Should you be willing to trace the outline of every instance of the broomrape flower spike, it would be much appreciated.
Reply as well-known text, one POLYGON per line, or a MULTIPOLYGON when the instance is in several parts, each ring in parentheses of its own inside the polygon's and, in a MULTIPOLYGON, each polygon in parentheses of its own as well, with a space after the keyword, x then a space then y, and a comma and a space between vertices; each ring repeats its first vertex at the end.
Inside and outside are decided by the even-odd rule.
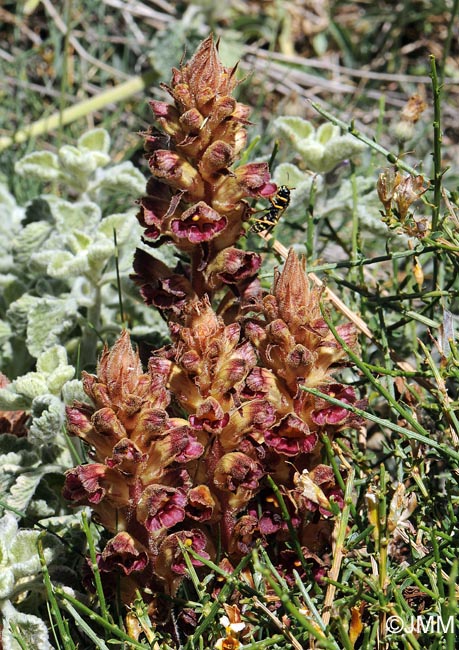
MULTIPOLYGON (((246 145, 249 107, 236 101, 231 94, 237 84, 236 67, 228 68, 221 64, 213 38, 209 35, 188 63, 173 71, 170 85, 162 84, 174 103, 154 100, 150 103, 157 125, 145 133, 145 149, 152 177, 147 186, 147 195, 140 200, 139 222, 144 228, 144 241, 154 247, 166 242, 173 243, 178 250, 189 255, 191 268, 185 273, 198 297, 214 294, 219 288, 229 286, 239 296, 255 276, 260 266, 260 257, 254 253, 235 249, 234 245, 242 233, 242 225, 252 213, 246 199, 272 196, 278 187, 271 181, 267 163, 251 163, 231 168, 246 145)), ((135 278, 148 302, 160 308, 172 308, 185 297, 193 298, 193 292, 186 285, 178 296, 174 287, 179 283, 174 272, 152 258, 146 266, 145 254, 138 250, 134 264, 135 278)))
MULTIPOLYGON (((181 252, 190 255, 190 269, 182 267, 172 270, 143 251, 136 253, 135 272, 145 300, 163 309, 169 321, 171 344, 152 353, 145 370, 125 330, 111 349, 105 347, 94 374, 82 373, 82 384, 88 398, 67 408, 68 431, 88 444, 90 462, 67 471, 63 495, 76 506, 89 505, 96 519, 112 536, 98 557, 100 575, 107 593, 120 593, 123 601, 130 606, 140 594, 154 623, 168 625, 161 594, 175 596, 188 572, 183 549, 200 580, 207 560, 215 562, 218 547, 223 569, 229 573, 258 543, 270 550, 270 559, 287 584, 294 584, 293 570, 307 565, 318 580, 327 574, 327 554, 333 528, 332 513, 343 506, 343 496, 331 468, 321 463, 321 435, 331 438, 357 421, 351 413, 301 389, 304 384, 351 404, 358 403, 354 388, 340 384, 334 375, 348 360, 323 319, 320 306, 323 291, 309 285, 304 264, 291 250, 283 269, 276 272, 271 292, 262 293, 257 276, 259 262, 253 254, 234 247, 247 207, 243 198, 276 191, 265 166, 251 165, 232 171, 228 166, 242 150, 248 111, 229 96, 235 84, 234 70, 222 67, 212 38, 207 38, 189 63, 174 71, 168 91, 175 103, 152 102, 161 131, 153 130, 146 136, 153 178, 139 210, 150 242, 172 241, 181 252), (221 287, 231 287, 246 310, 215 310, 211 301, 221 287), (287 545, 293 529, 304 559, 287 545), (278 485, 282 503, 273 492, 272 484, 278 485)), ((226 606, 225 635, 214 647, 237 648, 245 631, 238 612, 226 606)), ((340 325, 337 331, 351 349, 356 349, 356 336, 352 325, 340 325)))

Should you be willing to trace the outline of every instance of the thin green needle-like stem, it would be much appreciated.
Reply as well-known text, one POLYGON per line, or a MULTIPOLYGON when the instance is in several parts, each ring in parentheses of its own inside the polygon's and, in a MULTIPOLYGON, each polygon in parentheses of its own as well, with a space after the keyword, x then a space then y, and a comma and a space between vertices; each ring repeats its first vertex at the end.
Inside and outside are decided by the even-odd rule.
POLYGON ((441 146, 442 142, 441 123, 441 99, 442 89, 438 80, 435 57, 431 54, 430 58, 431 70, 432 88, 434 100, 434 111, 433 132, 434 140, 433 163, 433 189, 434 193, 433 197, 432 218, 432 231, 435 232, 438 228, 441 200, 441 185, 443 172, 441 166, 441 146))
MULTIPOLYGON (((441 147, 442 143, 441 120, 441 102, 442 88, 438 80, 435 57, 431 54, 430 58, 431 70, 432 88, 434 103, 433 138, 433 191, 432 214, 432 221, 431 228, 433 233, 437 232, 439 225, 440 209, 442 197, 442 176, 444 172, 442 169, 442 151, 441 147)), ((443 277, 441 260, 439 256, 435 256, 434 259, 432 275, 432 289, 441 289, 441 282, 443 277)), ((433 314, 433 306, 431 311, 433 314)))
POLYGON ((53 617, 62 640, 67 650, 76 650, 76 646, 71 638, 67 622, 63 617, 60 610, 55 593, 57 593, 51 582, 49 573, 44 554, 43 544, 41 538, 38 541, 38 552, 42 570, 43 578, 47 593, 47 597, 49 602, 53 617))
MULTIPOLYGON (((435 251, 442 245, 425 247, 421 245, 412 250, 399 251, 386 255, 377 256, 369 258, 364 258, 352 260, 346 260, 324 264, 311 266, 306 267, 308 272, 314 271, 315 272, 327 271, 342 268, 350 268, 358 266, 363 266, 375 264, 382 262, 389 261, 393 259, 414 257, 426 253, 430 253, 435 251)), ((453 250, 452 248, 448 247, 448 250, 453 250)))
MULTIPOLYGON (((341 407, 365 419, 376 423, 391 430, 400 434, 409 440, 415 440, 439 452, 439 454, 456 462, 459 463, 459 453, 442 443, 440 443, 429 436, 427 431, 417 423, 415 431, 400 426, 386 419, 375 415, 369 412, 346 403, 316 389, 302 385, 301 389, 329 402, 334 405, 341 407), (423 435, 416 430, 421 430, 425 432, 423 435)), ((407 414, 410 419, 410 424, 414 426, 415 421, 409 412, 400 407, 400 414, 406 419, 407 414)), ((383 387, 379 385, 379 392, 383 393, 383 387)))
POLYGON ((291 518, 284 499, 278 487, 272 478, 268 474, 267 479, 269 484, 280 507, 284 521, 286 522, 291 538, 299 559, 306 572, 309 572, 309 568, 305 560, 296 529, 292 526, 291 518))
POLYGON ((92 567, 94 577, 94 581, 99 601, 102 616, 106 621, 110 620, 110 617, 105 599, 101 578, 98 566, 95 545, 91 529, 85 512, 82 512, 81 518, 83 530, 86 536, 92 567))
POLYGON ((314 260, 314 207, 316 195, 316 178, 313 178, 311 185, 309 200, 307 208, 306 233, 306 240, 307 260, 314 260))

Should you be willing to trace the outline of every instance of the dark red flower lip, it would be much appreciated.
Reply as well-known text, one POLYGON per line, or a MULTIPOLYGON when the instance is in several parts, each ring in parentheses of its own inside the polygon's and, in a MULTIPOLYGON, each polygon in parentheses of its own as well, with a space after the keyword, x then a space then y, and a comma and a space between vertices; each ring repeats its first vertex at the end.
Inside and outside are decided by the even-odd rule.
POLYGON ((313 450, 318 440, 317 433, 310 432, 306 424, 299 417, 292 413, 285 416, 278 424, 265 432, 265 442, 276 451, 281 454, 289 456, 294 456, 301 453, 308 453, 313 450))
POLYGON ((146 552, 137 548, 133 538, 125 531, 119 533, 107 543, 104 550, 98 559, 98 566, 101 571, 109 573, 117 569, 126 576, 134 572, 140 572, 144 570, 149 562, 148 556, 146 552))
POLYGON ((199 244, 213 239, 226 227, 227 223, 226 217, 222 217, 216 222, 202 222, 196 223, 191 218, 184 221, 176 219, 172 220, 171 225, 171 231, 178 237, 189 240, 192 244, 199 244))
POLYGON ((227 218, 221 215, 203 201, 200 201, 189 208, 178 218, 173 219, 170 226, 172 233, 181 238, 188 239, 191 243, 196 244, 202 243, 210 240, 216 237, 227 226, 227 218))
POLYGON ((178 489, 158 484, 154 484, 149 486, 145 489, 138 507, 137 512, 146 529, 150 532, 157 532, 174 526, 184 520, 185 516, 185 507, 187 499, 186 495, 183 489, 178 489))

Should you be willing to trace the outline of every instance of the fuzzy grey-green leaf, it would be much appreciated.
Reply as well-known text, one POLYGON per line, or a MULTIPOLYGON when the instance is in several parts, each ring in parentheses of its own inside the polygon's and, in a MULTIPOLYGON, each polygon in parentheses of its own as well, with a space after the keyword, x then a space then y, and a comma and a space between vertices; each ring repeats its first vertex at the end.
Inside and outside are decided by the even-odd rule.
POLYGON ((15 167, 15 172, 23 176, 33 177, 45 181, 49 181, 58 179, 60 175, 59 163, 58 158, 54 153, 47 151, 36 151, 28 154, 16 162, 15 167))
POLYGON ((80 136, 77 142, 78 149, 87 149, 91 151, 100 152, 106 154, 109 152, 110 146, 110 137, 108 131, 101 128, 97 128, 89 131, 80 136))

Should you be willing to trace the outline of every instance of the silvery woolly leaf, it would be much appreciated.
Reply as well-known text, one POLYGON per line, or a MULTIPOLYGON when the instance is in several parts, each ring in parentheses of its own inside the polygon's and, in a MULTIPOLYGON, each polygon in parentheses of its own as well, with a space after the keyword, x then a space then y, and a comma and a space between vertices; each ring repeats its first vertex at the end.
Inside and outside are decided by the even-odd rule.
POLYGON ((47 151, 36 151, 28 154, 16 162, 15 167, 15 172, 23 176, 32 177, 44 181, 49 181, 58 179, 60 176, 60 168, 58 158, 54 153, 47 151))
POLYGON ((25 208, 18 206, 14 197, 9 191, 4 183, 0 183, 0 209, 2 213, 2 217, 0 220, 0 250, 5 252, 11 250, 12 236, 21 229, 21 221, 25 215, 25 208))
MULTIPOLYGON (((0 566, 2 569, 9 567, 13 572, 16 579, 27 576, 31 576, 40 572, 41 568, 40 560, 37 549, 37 543, 38 539, 42 534, 39 530, 23 529, 19 529, 17 519, 12 513, 7 511, 5 515, 0 518, 0 566)), ((49 563, 61 553, 61 544, 54 538, 47 534, 44 549, 44 556, 47 563, 49 563)))
POLYGON ((63 385, 74 376, 74 368, 67 363, 67 353, 64 347, 59 345, 54 345, 40 354, 37 360, 37 373, 40 373, 47 385, 48 392, 52 394, 59 394, 63 385))
POLYGON ((5 210, 5 220, 0 223, 0 232, 8 224, 15 223, 19 224, 25 212, 24 208, 17 205, 15 197, 11 193, 4 182, 0 182, 0 205, 2 205, 5 210))
POLYGON ((91 182, 88 188, 88 193, 92 196, 97 197, 101 193, 107 194, 115 191, 134 196, 138 196, 145 192, 146 180, 142 173, 129 161, 125 162, 97 172, 94 181, 91 182))
MULTIPOLYGON (((12 434, 3 434, 0 437, 0 474, 3 475, 10 470, 9 466, 14 465, 21 469, 35 466, 40 459, 38 452, 27 438, 19 438, 12 434)), ((2 480, 0 480, 0 490, 2 487, 2 480)))
POLYGON ((301 155, 306 165, 312 172, 319 173, 324 173, 329 170, 324 166, 323 158, 325 149, 323 144, 315 140, 305 140, 303 141, 299 141, 296 146, 297 150, 301 155))
POLYGON ((73 298, 58 298, 51 296, 44 296, 34 305, 33 305, 28 317, 27 337, 26 341, 29 352, 32 356, 37 357, 47 348, 59 343, 65 334, 74 324, 77 314, 77 305, 73 298))
POLYGON ((87 233, 91 232, 97 228, 101 218, 101 209, 96 203, 89 201, 80 201, 72 203, 56 197, 49 196, 48 199, 51 211, 55 219, 58 231, 65 236, 75 230, 82 230, 87 233))
POLYGON ((107 262, 115 253, 114 243, 108 240, 104 237, 101 237, 90 246, 88 250, 88 260, 90 268, 93 273, 100 274, 107 262))
POLYGON ((51 499, 56 497, 55 493, 51 493, 47 499, 40 498, 39 499, 35 493, 33 500, 32 499, 27 510, 27 514, 34 519, 41 519, 50 516, 55 513, 56 509, 56 505, 51 499))
MULTIPOLYGON (((20 529, 15 538, 14 543, 9 550, 10 567, 12 567, 15 577, 18 578, 33 575, 40 572, 41 568, 40 560, 37 549, 37 541, 41 534, 39 530, 20 529)), ((49 564, 60 550, 54 544, 54 548, 44 547, 43 551, 46 562, 49 564)), ((48 537, 48 544, 50 540, 48 537)))
POLYGON ((349 134, 336 137, 326 143, 323 158, 323 168, 325 172, 330 171, 338 164, 343 161, 351 158, 361 152, 366 148, 366 145, 349 134))
POLYGON ((48 389, 50 393, 56 395, 60 394, 62 388, 65 384, 69 380, 73 379, 75 372, 73 366, 68 365, 64 365, 59 367, 48 376, 46 382, 47 380, 48 389))
POLYGON ((50 443, 54 442, 59 438, 65 422, 65 416, 64 405, 59 398, 54 395, 43 395, 34 399, 32 403, 32 422, 29 428, 29 439, 32 441, 37 441, 41 444, 45 442, 50 443))
MULTIPOLYGON (((18 511, 25 512, 29 505, 45 472, 45 468, 37 468, 28 472, 23 471, 16 477, 14 482, 11 483, 7 492, 3 499, 8 506, 18 511)), ((38 572, 39 569, 35 569, 32 573, 38 572)), ((27 575, 32 572, 26 572, 27 575)), ((15 575, 17 574, 15 569, 15 575)))
POLYGON ((24 227, 20 233, 14 238, 12 244, 13 256, 16 263, 23 264, 28 264, 31 256, 34 252, 40 250, 48 240, 52 232, 53 226, 47 222, 40 221, 38 222, 33 222, 24 227))
POLYGON ((302 183, 309 178, 306 174, 295 165, 288 163, 281 163, 276 168, 273 177, 274 181, 279 185, 285 185, 297 189, 298 185, 302 183))
POLYGON ((4 454, 0 460, 0 478, 1 476, 0 492, 1 500, 5 501, 11 487, 20 473, 24 471, 22 464, 23 459, 21 455, 15 452, 9 452, 11 453, 4 454))
POLYGON ((98 232, 114 243, 114 231, 116 231, 117 245, 123 244, 132 232, 132 231, 137 229, 138 222, 135 216, 136 212, 134 211, 127 211, 129 212, 112 214, 104 218, 100 223, 98 228, 98 232))
POLYGON ((100 164, 101 166, 106 158, 110 161, 110 157, 106 155, 109 153, 110 145, 110 138, 109 134, 105 129, 99 128, 95 128, 85 133, 78 139, 77 144, 79 150, 87 150, 94 154, 100 154, 100 164))
POLYGON ((61 366, 63 365, 67 365, 68 358, 66 348, 60 345, 55 345, 44 351, 37 359, 37 371, 40 372, 49 373, 53 372, 61 366))
MULTIPOLYGON (((46 473, 57 470, 57 466, 44 464, 29 472, 25 472, 20 468, 18 471, 22 473, 10 480, 7 488, 2 495, 2 500, 7 506, 31 516, 45 517, 55 513, 57 497, 56 492, 46 491, 42 480, 46 473), (37 503, 39 496, 43 496, 43 492, 46 496, 46 507, 37 503)), ((45 558, 48 554, 51 560, 51 550, 45 550, 45 558)), ((16 570, 18 574, 26 569, 20 567, 16 570)), ((44 441, 39 441, 42 446, 44 441)))
MULTIPOLYGON (((106 166, 110 161, 110 156, 102 151, 82 146, 75 147, 70 145, 65 145, 60 148, 58 153, 59 159, 66 173, 69 184, 81 192, 86 191, 92 175, 98 168, 106 166)), ((88 138, 87 142, 90 143, 88 138)))
POLYGON ((29 406, 35 397, 48 393, 48 386, 45 378, 42 373, 34 372, 30 372, 25 375, 19 377, 11 383, 11 388, 16 393, 24 397, 29 401, 29 406))
POLYGON ((315 134, 315 130, 312 124, 308 121, 296 116, 279 116, 274 122, 274 127, 277 128, 288 137, 294 146, 301 140, 312 138, 315 134))
POLYGON ((9 323, 5 321, 0 319, 0 344, 2 344, 6 342, 10 337, 12 333, 12 331, 11 327, 9 323))
POLYGON ((48 633, 46 625, 41 619, 34 615, 21 613, 13 607, 10 601, 6 601, 2 606, 2 612, 4 621, 2 635, 2 644, 4 650, 21 650, 25 647, 29 650, 54 650, 49 642, 48 633), (21 640, 20 644, 15 638, 17 632, 21 640), (13 627, 15 631, 13 634, 13 627))
MULTIPOLYGON (((0 571, 0 600, 4 600, 13 593, 15 582, 13 571, 8 567, 2 567, 0 571)), ((0 555, 1 553, 1 543, 0 545, 0 555)))
POLYGON ((3 568, 9 565, 9 549, 14 542, 16 536, 18 531, 18 526, 17 519, 11 512, 7 512, 4 516, 0 518, 0 568, 3 568))
POLYGON ((32 251, 28 260, 27 263, 28 268, 33 275, 46 274, 48 265, 53 261, 54 257, 65 250, 66 239, 61 235, 54 230, 38 249, 32 251))
POLYGON ((83 389, 82 381, 77 379, 73 379, 65 383, 62 389, 62 399, 66 405, 71 405, 75 401, 85 402, 89 402, 90 398, 86 394, 83 389))
POLYGON ((59 161, 67 173, 69 173, 77 178, 79 182, 87 182, 87 178, 94 172, 97 167, 97 162, 89 150, 82 150, 72 145, 65 145, 60 148, 58 153, 59 161))
POLYGON ((70 280, 80 275, 87 273, 90 269, 87 255, 84 253, 80 253, 75 255, 67 251, 54 251, 46 270, 49 276, 55 278, 59 278, 63 280, 70 280))
POLYGON ((85 253, 92 242, 93 236, 79 230, 74 230, 66 237, 66 244, 67 246, 73 254, 85 253))
POLYGON ((334 125, 329 122, 325 122, 318 127, 315 134, 315 139, 322 144, 325 145, 329 142, 336 139, 340 136, 340 129, 338 126, 334 125))
POLYGON ((96 298, 96 289, 86 277, 76 277, 72 285, 71 292, 72 299, 73 297, 77 304, 82 307, 90 307, 94 305, 96 298))
POLYGON ((39 298, 28 294, 25 294, 10 304, 6 314, 8 322, 11 323, 16 335, 23 335, 26 331, 28 320, 28 315, 35 305, 39 302, 39 298))
POLYGON ((29 409, 31 400, 23 395, 18 394, 14 391, 10 385, 8 388, 0 388, 0 410, 10 411, 29 409))

